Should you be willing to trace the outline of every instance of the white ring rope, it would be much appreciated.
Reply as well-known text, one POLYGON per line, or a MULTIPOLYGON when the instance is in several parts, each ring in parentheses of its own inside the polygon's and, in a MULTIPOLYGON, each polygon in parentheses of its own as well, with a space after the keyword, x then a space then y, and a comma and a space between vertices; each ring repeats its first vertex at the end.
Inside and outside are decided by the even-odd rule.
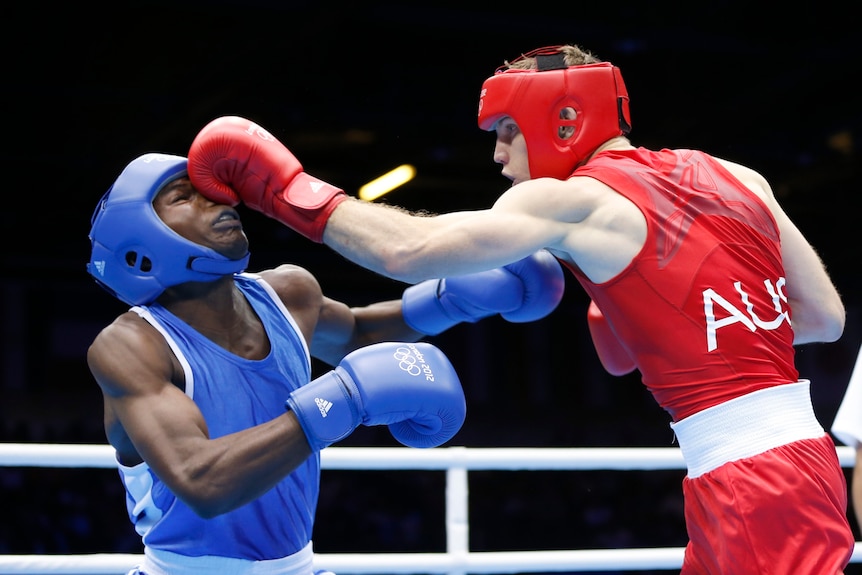
MULTIPOLYGON (((469 552, 467 515, 468 503, 467 470, 639 470, 685 469, 679 448, 476 448, 454 447, 427 450, 398 448, 347 448, 331 447, 321 452, 322 469, 360 470, 399 469, 447 470, 446 507, 447 551, 443 553, 315 554, 315 567, 328 569, 340 575, 357 574, 436 574, 463 575, 467 573, 500 574, 540 572, 560 572, 665 569, 679 569, 682 563, 684 548, 598 549, 559 551, 469 552)), ((79 555, 0 555, 0 574, 106 574, 121 575, 141 560, 142 554, 83 554, 79 555)), ((0 444, 0 467, 69 467, 112 468, 116 466, 113 449, 105 445, 49 444, 0 444)), ((839 446, 837 451, 842 467, 853 467, 856 453, 851 447, 839 446)), ((857 542, 850 563, 862 563, 862 542, 857 542)))
MULTIPOLYGON (((471 448, 459 447, 437 448, 428 450, 401 448, 353 448, 331 447, 321 452, 322 468, 327 469, 379 470, 384 469, 408 470, 412 469, 439 470, 460 467, 470 470, 661 470, 686 468, 679 448, 471 448)), ((115 468, 116 464, 113 447, 106 445, 14 443, 0 443, 0 467, 38 467, 115 468)), ((855 453, 852 447, 838 446, 836 450, 842 467, 853 467, 855 460, 855 453)))

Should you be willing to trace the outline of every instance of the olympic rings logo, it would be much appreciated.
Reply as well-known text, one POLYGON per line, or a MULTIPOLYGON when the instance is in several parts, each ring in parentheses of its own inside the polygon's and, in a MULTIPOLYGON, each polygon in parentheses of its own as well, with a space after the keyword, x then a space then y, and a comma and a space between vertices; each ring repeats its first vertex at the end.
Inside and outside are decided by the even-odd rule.
POLYGON ((393 354, 394 358, 399 361, 399 368, 403 370, 412 376, 417 376, 422 372, 421 368, 417 365, 418 360, 414 354, 412 353, 410 348, 404 347, 399 347, 393 354))
POLYGON ((142 158, 143 163, 148 164, 152 162, 165 162, 172 161, 178 158, 164 154, 152 153, 148 154, 142 158))
POLYGON ((255 135, 265 141, 276 141, 276 139, 266 130, 260 126, 252 122, 246 130, 249 135, 255 135))

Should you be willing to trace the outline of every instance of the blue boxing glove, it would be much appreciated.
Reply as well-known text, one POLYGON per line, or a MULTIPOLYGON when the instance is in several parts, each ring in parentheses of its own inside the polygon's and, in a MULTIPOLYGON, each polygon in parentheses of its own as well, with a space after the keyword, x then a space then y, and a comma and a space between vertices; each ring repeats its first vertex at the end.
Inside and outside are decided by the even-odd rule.
POLYGON ((499 268, 487 271, 441 279, 428 280, 407 288, 402 295, 402 311, 405 322, 414 330, 427 335, 436 335, 462 322, 473 322, 499 313, 507 321, 519 323, 534 321, 545 317, 555 309, 562 298, 565 286, 563 271, 557 259, 546 250, 540 250, 526 258, 499 268))
POLYGON ((347 355, 336 368, 290 394, 286 406, 295 413, 313 451, 318 451, 346 437, 358 426, 388 425, 394 438, 407 447, 427 448, 439 446, 453 437, 460 429, 466 417, 466 402, 459 378, 447 357, 436 347, 427 343, 408 343, 388 342, 366 346, 347 355))

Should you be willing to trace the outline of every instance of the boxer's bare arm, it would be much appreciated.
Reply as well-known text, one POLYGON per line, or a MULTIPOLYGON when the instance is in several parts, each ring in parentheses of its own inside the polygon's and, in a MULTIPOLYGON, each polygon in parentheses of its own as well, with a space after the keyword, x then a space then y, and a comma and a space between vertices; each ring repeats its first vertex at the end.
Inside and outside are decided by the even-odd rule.
POLYGON ((255 499, 270 489, 310 455, 309 447, 294 414, 288 412, 265 424, 215 439, 210 439, 205 421, 198 407, 184 392, 170 348, 158 332, 134 313, 128 312, 102 331, 90 347, 87 358, 92 373, 103 392, 106 431, 123 464, 134 465, 143 459, 176 495, 203 517, 212 517, 255 499))
POLYGON ((505 192, 490 209, 451 213, 425 217, 412 215, 402 210, 355 200, 342 202, 334 211, 324 232, 324 243, 347 258, 375 272, 411 283, 434 277, 444 277, 486 270, 523 258, 539 249, 546 249, 562 260, 577 265, 592 281, 603 282, 620 272, 642 247, 646 234, 646 224, 642 213, 630 202, 607 186, 591 178, 573 178, 565 181, 543 178, 519 183, 505 192))
POLYGON ((781 245, 781 252, 787 285, 786 291, 794 334, 794 344, 798 345, 813 342, 835 342, 843 333, 846 314, 842 299, 830 277, 823 262, 813 247, 777 201, 769 184, 763 176, 750 168, 722 160, 723 165, 735 176, 764 201, 775 219, 779 229, 781 245))
POLYGON ((383 341, 417 341, 422 335, 407 326, 403 319, 400 299, 377 302, 368 305, 352 307, 323 295, 319 282, 307 269, 291 264, 283 264, 275 268, 258 273, 274 289, 292 315, 305 338, 312 356, 334 366, 349 353, 361 347, 383 341))

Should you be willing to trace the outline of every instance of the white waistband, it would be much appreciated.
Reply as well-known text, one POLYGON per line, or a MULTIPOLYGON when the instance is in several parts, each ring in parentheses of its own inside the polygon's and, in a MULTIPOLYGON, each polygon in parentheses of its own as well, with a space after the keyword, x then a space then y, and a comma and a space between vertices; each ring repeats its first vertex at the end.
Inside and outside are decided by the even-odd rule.
POLYGON ((209 573, 221 575, 311 575, 313 571, 313 556, 312 545, 310 541, 303 549, 289 556, 273 560, 256 561, 216 556, 186 556, 167 551, 145 548, 144 552, 145 556, 143 563, 138 567, 138 571, 147 575, 200 575, 209 573))
POLYGON ((704 410, 671 425, 679 442, 688 470, 688 477, 693 478, 710 471, 728 462, 753 456, 779 446, 799 440, 821 437, 825 432, 815 416, 811 402, 808 379, 796 383, 780 385, 759 390, 704 410))

